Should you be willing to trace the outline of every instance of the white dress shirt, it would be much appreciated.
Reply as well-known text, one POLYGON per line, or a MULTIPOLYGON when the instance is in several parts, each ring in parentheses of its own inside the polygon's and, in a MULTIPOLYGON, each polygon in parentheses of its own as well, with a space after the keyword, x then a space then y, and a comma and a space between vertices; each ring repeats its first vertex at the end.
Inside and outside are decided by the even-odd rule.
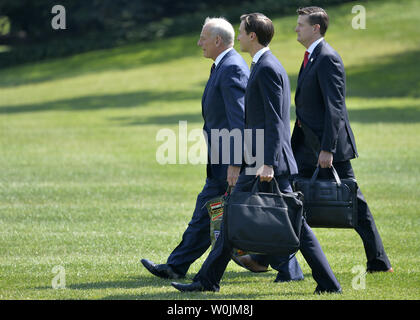
POLYGON ((256 64, 260 58, 265 52, 270 50, 269 47, 265 47, 261 49, 254 55, 252 62, 256 64))
POLYGON ((324 38, 322 36, 321 38, 313 42, 306 51, 310 52, 309 53, 308 59, 309 59, 312 53, 316 47, 324 38))
POLYGON ((218 64, 222 59, 229 51, 233 49, 233 47, 231 47, 229 48, 224 51, 220 53, 214 62, 214 63, 217 67, 218 64))

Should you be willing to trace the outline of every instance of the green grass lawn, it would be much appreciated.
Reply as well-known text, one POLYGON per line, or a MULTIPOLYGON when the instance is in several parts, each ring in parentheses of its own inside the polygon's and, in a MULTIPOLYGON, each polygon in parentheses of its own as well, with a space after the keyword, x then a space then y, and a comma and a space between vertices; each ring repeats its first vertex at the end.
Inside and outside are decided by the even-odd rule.
MULTIPOLYGON (((252 274, 230 262, 218 293, 180 294, 167 281, 155 278, 146 271, 138 261, 145 257, 162 264, 179 241, 193 212, 196 197, 204 184, 205 165, 158 165, 155 154, 160 142, 156 142, 156 133, 164 127, 178 131, 178 121, 188 120, 188 129, 202 128, 201 97, 212 62, 203 58, 196 43, 201 30, 195 30, 191 35, 82 54, 75 56, 0 70, 0 299, 420 299, 420 178, 420 91, 419 42, 420 2, 416 0, 400 1, 371 1, 366 4, 367 30, 354 30, 351 26, 353 2, 329 9, 331 23, 326 39, 342 56, 347 72, 347 105, 360 156, 352 162, 360 186, 368 201, 395 274, 367 274, 365 289, 353 290, 354 267, 366 265, 363 243, 353 230, 321 229, 314 230, 343 289, 343 295, 313 295, 316 284, 306 263, 299 252, 297 256, 306 278, 298 283, 273 283, 276 273, 252 274), (66 289, 52 289, 54 266, 64 266, 66 289)), ((274 19, 276 34, 270 47, 284 65, 290 76, 294 96, 298 71, 304 52, 294 33, 296 19, 295 15, 274 19)), ((188 281, 199 269, 207 253, 191 266, 188 281)), ((248 55, 243 54, 247 62, 252 61, 248 55)))

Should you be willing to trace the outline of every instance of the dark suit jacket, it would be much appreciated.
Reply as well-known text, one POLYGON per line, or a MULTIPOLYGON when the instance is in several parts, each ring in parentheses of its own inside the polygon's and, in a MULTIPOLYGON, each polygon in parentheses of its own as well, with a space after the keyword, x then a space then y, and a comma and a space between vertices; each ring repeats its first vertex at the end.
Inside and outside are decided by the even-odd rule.
MULTIPOLYGON (((204 121, 204 131, 207 137, 208 157, 207 172, 207 176, 213 178, 221 180, 226 180, 227 176, 227 166, 234 165, 240 166, 242 163, 242 152, 236 156, 236 164, 234 154, 234 140, 233 136, 229 138, 230 151, 228 151, 226 143, 224 149, 222 136, 218 136, 216 140, 212 142, 212 128, 217 132, 222 132, 223 129, 230 132, 235 129, 240 130, 241 135, 243 134, 244 122, 244 99, 245 91, 249 75, 249 67, 239 53, 233 49, 225 55, 211 74, 204 91, 202 99, 202 113, 204 121)), ((242 140, 238 140, 240 145, 242 151, 242 140)))
POLYGON ((297 173, 297 168, 290 144, 290 86, 288 77, 286 71, 276 57, 269 50, 262 55, 253 69, 249 79, 245 97, 245 129, 252 129, 252 156, 255 156, 258 149, 256 142, 257 129, 264 129, 264 164, 273 166, 275 175, 288 175, 297 173))
MULTIPOLYGON (((320 150, 328 151, 333 153, 333 162, 339 162, 352 159, 358 156, 354 136, 350 125, 345 102, 346 83, 344 67, 340 55, 323 39, 316 47, 310 57, 307 66, 303 69, 303 63, 300 69, 295 97, 296 112, 297 118, 302 122, 304 127, 308 127, 318 137, 320 145, 320 150)), ((308 148, 304 143, 303 133, 302 129, 296 123, 292 135, 292 147, 299 165, 303 161, 308 161, 308 157, 311 153, 308 148)), ((317 159, 313 158, 312 160, 316 166, 317 159)))

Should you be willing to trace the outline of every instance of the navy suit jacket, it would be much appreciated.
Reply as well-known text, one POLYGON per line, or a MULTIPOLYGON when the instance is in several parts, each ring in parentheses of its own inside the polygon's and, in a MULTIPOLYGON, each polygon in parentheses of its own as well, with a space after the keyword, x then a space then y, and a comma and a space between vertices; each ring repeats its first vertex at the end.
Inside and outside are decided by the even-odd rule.
POLYGON ((208 159, 207 170, 207 177, 223 180, 227 179, 227 169, 229 165, 234 165, 241 166, 242 162, 242 151, 237 155, 235 163, 234 146, 235 141, 233 137, 229 137, 230 152, 227 152, 226 145, 223 149, 223 139, 219 136, 216 141, 212 141, 212 129, 226 132, 231 132, 235 129, 240 130, 241 138, 235 143, 240 144, 241 151, 242 149, 242 139, 244 124, 244 97, 249 75, 249 67, 239 53, 233 49, 225 55, 211 74, 204 91, 202 99, 202 113, 204 121, 204 127, 203 129, 207 136, 208 159))
POLYGON ((256 145, 257 141, 257 129, 264 129, 264 158, 263 163, 267 165, 272 165, 274 170, 274 175, 288 175, 297 173, 297 166, 292 151, 290 141, 290 87, 288 75, 278 59, 270 51, 266 51, 259 59, 253 68, 249 79, 245 97, 245 129, 252 129, 252 155, 254 158, 260 148, 256 145))
MULTIPOLYGON (((296 112, 297 118, 317 136, 320 144, 320 150, 328 151, 333 153, 333 161, 337 162, 349 160, 354 158, 358 155, 356 147, 355 140, 349 121, 345 100, 346 83, 344 66, 341 58, 337 52, 323 39, 315 48, 305 68, 301 65, 295 97, 296 112)), ((317 159, 308 160, 308 156, 311 154, 304 142, 304 136, 301 126, 300 128, 296 122, 292 136, 292 146, 298 163, 308 161, 316 164, 317 159)))

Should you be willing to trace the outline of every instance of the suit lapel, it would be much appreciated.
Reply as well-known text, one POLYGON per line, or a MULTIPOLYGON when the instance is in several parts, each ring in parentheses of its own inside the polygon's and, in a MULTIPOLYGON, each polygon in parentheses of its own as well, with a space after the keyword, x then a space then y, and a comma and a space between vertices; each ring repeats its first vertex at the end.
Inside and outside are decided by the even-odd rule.
POLYGON ((251 73, 250 74, 248 81, 248 85, 252 82, 253 78, 257 71, 260 65, 262 60, 271 53, 269 52, 271 51, 267 51, 263 53, 257 62, 254 66, 251 73))
POLYGON ((247 101, 252 93, 251 94, 251 90, 249 90, 250 85, 251 85, 256 74, 261 65, 261 63, 267 56, 271 54, 271 52, 269 51, 267 51, 263 53, 257 62, 254 66, 250 75, 247 83, 247 87, 245 91, 245 123, 247 123, 248 104, 247 101))
POLYGON ((305 68, 303 66, 303 62, 302 64, 299 73, 297 87, 295 96, 299 94, 300 88, 305 77, 315 62, 317 57, 323 46, 325 40, 322 40, 316 47, 312 53, 307 64, 305 68))
POLYGON ((234 48, 227 53, 225 54, 209 77, 202 97, 202 114, 204 119, 204 113, 205 103, 208 91, 212 85, 215 78, 216 78, 216 74, 220 68, 223 63, 227 58, 228 57, 236 52, 234 48))

